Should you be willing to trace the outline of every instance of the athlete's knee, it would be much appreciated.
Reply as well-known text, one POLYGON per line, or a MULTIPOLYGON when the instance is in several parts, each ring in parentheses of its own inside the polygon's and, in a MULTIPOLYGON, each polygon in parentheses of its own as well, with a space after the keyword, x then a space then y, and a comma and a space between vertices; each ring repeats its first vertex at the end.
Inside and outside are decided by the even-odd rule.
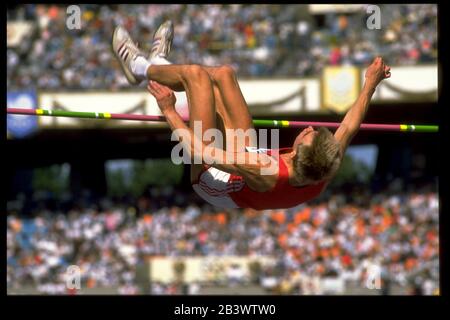
POLYGON ((233 68, 229 65, 224 65, 219 67, 218 68, 216 74, 215 72, 216 80, 219 80, 217 81, 233 78, 235 77, 235 72, 233 68))
POLYGON ((198 65, 192 64, 194 65, 186 65, 184 68, 184 73, 187 77, 192 79, 193 78, 197 79, 208 78, 209 80, 209 77, 206 71, 199 65, 198 65))

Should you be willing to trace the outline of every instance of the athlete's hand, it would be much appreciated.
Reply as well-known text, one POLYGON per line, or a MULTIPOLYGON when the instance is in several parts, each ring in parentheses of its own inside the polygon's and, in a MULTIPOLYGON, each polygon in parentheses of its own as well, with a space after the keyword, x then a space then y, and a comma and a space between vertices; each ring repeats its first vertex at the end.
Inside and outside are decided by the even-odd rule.
POLYGON ((176 98, 173 91, 169 88, 154 81, 149 81, 147 87, 148 91, 154 96, 157 101, 159 107, 163 113, 166 111, 175 109, 176 98))
POLYGON ((383 80, 391 77, 390 69, 392 69, 388 66, 387 66, 381 57, 377 57, 373 62, 368 68, 365 75, 366 80, 367 84, 373 87, 374 88, 383 80))

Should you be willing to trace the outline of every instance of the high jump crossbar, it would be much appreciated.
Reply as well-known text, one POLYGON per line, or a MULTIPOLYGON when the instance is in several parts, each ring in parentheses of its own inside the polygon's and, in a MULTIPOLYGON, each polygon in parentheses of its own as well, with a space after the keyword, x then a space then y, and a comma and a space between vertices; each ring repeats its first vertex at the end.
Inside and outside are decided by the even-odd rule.
MULTIPOLYGON (((62 117, 77 118, 119 120, 145 121, 164 122, 166 117, 157 115, 122 114, 116 113, 94 112, 67 111, 63 110, 37 109, 7 108, 7 114, 42 116, 62 117)), ((301 121, 279 120, 253 119, 253 124, 257 127, 286 128, 299 128, 311 126, 316 127, 324 127, 334 129, 339 127, 341 123, 335 122, 321 122, 301 121)), ((395 124, 383 124, 363 123, 360 127, 361 130, 383 131, 400 132, 439 132, 439 125, 395 124)), ((183 121, 189 121, 184 116, 183 121)))

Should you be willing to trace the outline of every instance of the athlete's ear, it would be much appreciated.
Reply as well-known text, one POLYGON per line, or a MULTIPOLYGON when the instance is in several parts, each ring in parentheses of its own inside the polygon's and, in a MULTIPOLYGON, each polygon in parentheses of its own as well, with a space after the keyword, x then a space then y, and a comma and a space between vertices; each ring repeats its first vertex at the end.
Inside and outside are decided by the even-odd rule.
POLYGON ((290 154, 291 159, 293 159, 296 155, 296 151, 297 150, 293 149, 290 154))

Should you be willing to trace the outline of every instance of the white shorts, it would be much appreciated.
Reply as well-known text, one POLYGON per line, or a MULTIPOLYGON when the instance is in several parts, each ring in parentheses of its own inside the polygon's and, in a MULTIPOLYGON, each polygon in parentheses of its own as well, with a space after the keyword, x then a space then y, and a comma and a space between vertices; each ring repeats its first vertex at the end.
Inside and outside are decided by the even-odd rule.
MULTIPOLYGON (((208 168, 210 169, 204 171, 199 175, 198 182, 192 186, 196 193, 203 199, 214 206, 224 208, 240 208, 232 199, 229 195, 230 192, 236 192, 242 189, 246 183, 242 180, 238 181, 229 182, 230 174, 212 167, 208 168)), ((268 149, 252 147, 246 147, 246 152, 266 153, 268 149)))
POLYGON ((196 193, 203 199, 214 206, 224 208, 238 208, 239 206, 233 201, 229 195, 229 192, 240 190, 246 184, 242 181, 238 181, 231 183, 229 183, 230 174, 212 167, 207 170, 202 172, 199 176, 198 182, 192 186, 196 193))

